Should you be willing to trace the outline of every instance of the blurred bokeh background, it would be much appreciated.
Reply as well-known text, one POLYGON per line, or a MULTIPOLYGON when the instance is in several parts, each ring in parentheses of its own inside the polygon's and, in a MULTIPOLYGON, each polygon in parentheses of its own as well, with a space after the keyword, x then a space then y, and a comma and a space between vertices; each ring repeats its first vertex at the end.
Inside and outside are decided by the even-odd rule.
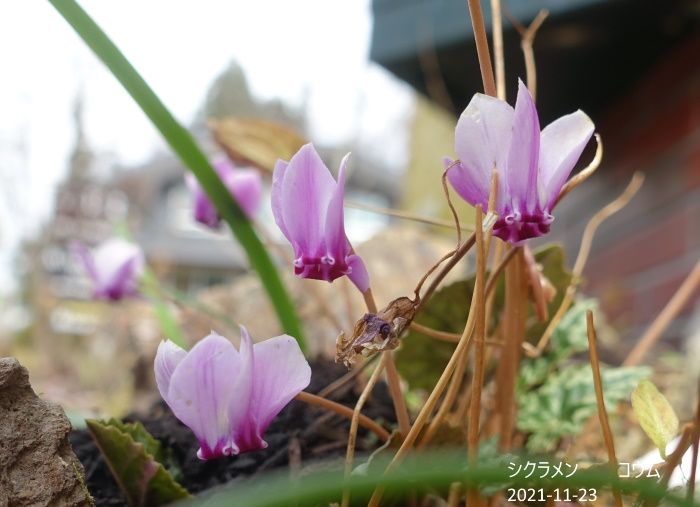
MULTIPOLYGON (((68 245, 76 239, 93 246, 123 228, 144 247, 149 263, 164 286, 246 324, 262 339, 278 332, 268 306, 228 230, 215 234, 194 223, 183 168, 133 101, 47 2, 17 2, 0 6, 0 251, 0 355, 16 355, 30 370, 35 386, 45 395, 80 413, 121 413, 149 402, 152 354, 161 336, 147 301, 137 300, 112 305, 91 301, 88 281, 68 245)), ((332 171, 346 152, 353 151, 347 199, 363 205, 395 208, 433 218, 449 218, 440 182, 443 155, 453 155, 455 119, 481 85, 468 11, 463 0, 261 1, 249 2, 130 0, 117 3, 86 0, 81 4, 106 31, 211 157, 226 152, 226 127, 255 119, 276 122, 314 142, 332 171)), ((599 228, 582 289, 597 298, 621 340, 610 348, 613 359, 624 354, 671 297, 700 256, 700 3, 692 0, 503 0, 507 92, 512 103, 518 77, 526 77, 517 24, 528 25, 542 8, 550 11, 534 42, 538 81, 537 100, 542 125, 580 107, 593 118, 606 146, 603 163, 593 178, 573 192, 558 208, 551 238, 564 243, 572 264, 584 226, 596 210, 616 197, 636 170, 646 172, 646 184, 630 205, 599 228)), ((427 227, 348 206, 348 234, 366 257, 381 299, 406 295, 423 271, 454 244, 449 229, 427 227)), ((335 291, 288 279, 305 320, 313 322, 328 313, 325 325, 310 325, 316 351, 330 351, 340 326, 346 328, 362 308, 344 285, 335 291)), ((661 351, 700 359, 700 324, 696 300, 685 308, 665 333, 661 351)), ((182 297, 172 305, 192 340, 223 324, 183 303, 182 297)), ((256 222, 272 249, 285 251, 265 200, 256 222)), ((589 147, 580 166, 592 158, 594 146, 589 147)), ((470 210, 458 207, 466 220, 470 210)))

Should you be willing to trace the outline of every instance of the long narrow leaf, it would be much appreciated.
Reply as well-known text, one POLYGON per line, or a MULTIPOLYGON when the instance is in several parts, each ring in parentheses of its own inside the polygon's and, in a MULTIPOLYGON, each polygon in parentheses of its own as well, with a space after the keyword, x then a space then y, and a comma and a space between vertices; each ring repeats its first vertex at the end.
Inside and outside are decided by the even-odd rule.
POLYGON ((297 339, 302 349, 306 349, 299 321, 290 298, 279 277, 272 261, 248 220, 226 189, 188 131, 180 125, 145 81, 115 45, 83 9, 73 0, 48 0, 115 76, 156 127, 183 162, 193 173, 245 251, 251 266, 257 271, 277 314, 284 331, 297 339))

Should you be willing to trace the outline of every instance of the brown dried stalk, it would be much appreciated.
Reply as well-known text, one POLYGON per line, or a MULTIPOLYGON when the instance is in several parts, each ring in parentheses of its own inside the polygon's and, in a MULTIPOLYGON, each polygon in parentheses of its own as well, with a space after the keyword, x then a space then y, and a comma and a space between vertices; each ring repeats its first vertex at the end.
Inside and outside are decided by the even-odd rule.
POLYGON ((449 491, 449 495, 447 501, 447 507, 458 507, 461 496, 461 483, 455 482, 451 484, 449 491))
POLYGON ((594 158, 588 166, 569 179, 562 188, 555 202, 554 207, 571 191, 592 176, 600 165, 603 155, 603 148, 602 139, 600 135, 596 133, 595 135, 596 143, 596 151, 594 158))
MULTIPOLYGON (((355 406, 351 421, 351 425, 348 437, 348 441, 344 469, 345 481, 349 479, 352 469, 357 431, 362 408, 371 391, 378 380, 381 373, 390 357, 384 354, 380 363, 370 377, 355 406)), ((341 507, 348 507, 350 498, 349 488, 345 487, 343 492, 341 507)))
POLYGON ((536 96, 537 87, 536 74, 536 69, 533 46, 534 40, 537 32, 547 17, 549 13, 546 9, 542 9, 528 27, 526 28, 505 11, 508 18, 521 36, 521 47, 524 57, 526 69, 526 75, 527 85, 534 100, 536 96))
MULTIPOLYGON (((691 444, 692 436, 694 429, 692 424, 686 424, 683 428, 681 437, 676 448, 667 458, 663 466, 664 472, 662 478, 661 476, 660 484, 667 487, 673 473, 673 472, 680 463, 684 455, 691 444)), ((644 503, 642 507, 656 507, 659 502, 650 500, 644 503)))
MULTIPOLYGON (((485 328, 485 307, 484 280, 486 263, 482 227, 482 214, 481 205, 476 205, 476 220, 477 236, 476 240, 477 262, 475 289, 473 297, 476 301, 475 314, 475 354, 471 401, 469 409, 468 444, 468 453, 470 465, 474 464, 478 455, 479 433, 479 420, 481 413, 481 394, 484 378, 484 350, 485 328)), ((477 505, 481 502, 477 489, 471 488, 467 491, 468 505, 477 505)))
MULTIPOLYGON (((395 365, 393 352, 390 350, 383 352, 382 364, 384 364, 387 382, 399 425, 400 432, 404 437, 410 429, 410 422, 407 409, 403 395, 401 391, 400 379, 395 365)), ((377 307, 370 288, 366 290, 363 295, 369 313, 377 313, 377 307)))
POLYGON ((697 406, 695 416, 692 438, 693 451, 691 467, 691 472, 688 486, 687 499, 690 500, 694 499, 695 493, 695 487, 698 462, 698 457, 700 449, 700 379, 698 383, 697 400, 697 406))
MULTIPOLYGON (((308 392, 302 391, 294 398, 297 400, 307 404, 317 406, 333 412, 350 420, 353 416, 353 409, 338 403, 308 392)), ((370 418, 360 414, 358 417, 358 425, 368 430, 373 432, 383 441, 387 441, 390 437, 390 433, 370 418)))
MULTIPOLYGON (((609 465, 613 472, 616 473, 618 466, 615 450, 613 436, 610 427, 607 412, 605 406, 601 376, 599 358, 597 348, 597 337, 594 325, 592 310, 587 310, 587 328, 589 347, 590 360, 593 374, 594 385, 596 396, 598 414, 608 455, 609 465)), ((620 493, 617 489, 613 489, 616 507, 622 507, 622 501, 620 493)))
POLYGON ((589 255, 593 239, 598 228, 605 220, 625 207, 636 194, 644 181, 643 173, 635 173, 625 190, 614 200, 594 214, 585 227, 578 253, 572 272, 571 280, 565 292, 562 302, 542 335, 535 348, 525 348, 526 353, 531 357, 537 357, 543 352, 556 328, 573 301, 579 283, 589 255))
POLYGON ((503 50, 503 32, 502 27, 501 4, 500 0, 491 0, 492 22, 492 36, 494 52, 497 95, 498 99, 505 100, 505 68, 503 50))
POLYGON ((633 366, 639 364, 644 358, 661 336, 668 326, 691 299, 700 285, 700 261, 698 261, 691 272, 686 278, 671 299, 649 327, 642 337, 629 354, 623 363, 624 366, 633 366))
POLYGON ((486 34, 483 16, 479 0, 467 0, 476 46, 481 75, 484 87, 484 93, 496 98, 496 88, 493 69, 491 63, 489 51, 488 40, 486 34))

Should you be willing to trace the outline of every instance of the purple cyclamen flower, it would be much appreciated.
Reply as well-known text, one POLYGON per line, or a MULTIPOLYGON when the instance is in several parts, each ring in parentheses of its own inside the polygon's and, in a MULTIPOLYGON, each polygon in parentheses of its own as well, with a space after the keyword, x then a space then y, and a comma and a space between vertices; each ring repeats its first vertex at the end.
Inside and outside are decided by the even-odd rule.
POLYGON ((272 188, 272 210, 277 224, 294 249, 294 270, 296 275, 303 278, 332 281, 344 275, 348 276, 362 293, 369 289, 369 276, 361 258, 354 253, 345 232, 343 203, 346 167, 350 153, 341 160, 337 183, 312 145, 307 143, 288 161, 278 160, 274 170, 272 188))
MULTIPOLYGON (((476 94, 458 120, 455 135, 455 150, 459 158, 458 164, 448 170, 448 178, 457 193, 473 206, 480 204, 487 209, 492 171, 496 168, 499 178, 496 211, 499 217, 493 229, 494 235, 513 244, 548 233, 554 218, 551 213, 560 191, 594 131, 594 125, 590 118, 580 110, 557 119, 541 131, 534 102, 525 85, 520 80, 515 109, 504 101, 481 94, 476 94)), ((446 168, 453 161, 445 160, 446 168)))
MULTIPOLYGON (((221 157, 213 160, 212 165, 219 177, 239 206, 249 219, 253 217, 260 205, 262 190, 262 181, 259 172, 253 169, 238 169, 227 158, 221 157)), ((216 229, 220 226, 221 218, 216 209, 194 176, 190 172, 186 176, 186 182, 192 193, 194 202, 194 219, 212 229, 216 229)))
POLYGON ((95 250, 88 249, 85 245, 77 243, 73 246, 84 266, 85 270, 93 285, 93 296, 98 299, 120 300, 125 297, 137 295, 139 281, 144 271, 145 262, 143 253, 139 246, 121 238, 112 238, 100 244, 95 250))
POLYGON ((295 339, 285 334, 254 344, 245 328, 241 326, 241 342, 239 351, 225 338, 214 332, 199 342, 188 352, 169 341, 161 341, 155 359, 155 375, 159 392, 177 418, 192 430, 201 445, 196 456, 204 460, 266 448, 267 444, 263 439, 263 435, 271 421, 310 382, 311 370, 295 339))

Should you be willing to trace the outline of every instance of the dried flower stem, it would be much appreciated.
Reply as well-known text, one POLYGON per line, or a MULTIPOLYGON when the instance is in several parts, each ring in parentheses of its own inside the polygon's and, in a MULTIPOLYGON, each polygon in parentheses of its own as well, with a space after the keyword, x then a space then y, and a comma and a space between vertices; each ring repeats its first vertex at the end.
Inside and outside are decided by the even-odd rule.
POLYGON ((475 243, 475 234, 472 234, 465 242, 461 244, 448 261, 433 279, 421 298, 416 308, 416 312, 427 302, 443 279, 468 252, 475 243))
MULTIPOLYGON (((410 328, 419 333, 441 341, 456 343, 460 340, 461 334, 436 330, 430 327, 415 322, 411 322, 410 328)), ((486 338, 484 343, 491 346, 502 347, 504 344, 501 340, 491 339, 486 338)))
POLYGON ((479 0, 467 0, 476 46, 482 80, 484 87, 484 92, 488 95, 495 97, 497 92, 495 83, 494 74, 490 58, 488 40, 485 29, 483 16, 479 0))
MULTIPOLYGON (((671 478, 673 472, 680 463, 684 455, 691 444, 692 435, 694 430, 692 423, 683 426, 682 434, 677 446, 673 452, 668 456, 663 466, 664 468, 664 472, 660 482, 663 486, 667 486, 671 478)), ((655 507, 658 505, 658 501, 650 501, 652 500, 644 502, 643 507, 655 507)))
POLYGON ((603 156, 603 145, 601 136, 597 133, 595 134, 596 144, 596 152, 593 159, 590 164, 567 181, 560 191, 554 205, 555 206, 571 191, 590 177, 599 167, 603 156))
POLYGON ((323 388, 322 390, 318 392, 318 396, 326 398, 331 394, 345 385, 360 374, 362 372, 380 356, 374 355, 366 360, 364 363, 346 373, 323 388))
POLYGON ((698 261, 691 272, 684 281, 668 303, 652 323, 642 337, 629 354, 623 363, 623 366, 633 366, 639 364, 665 331, 667 327, 690 300, 700 285, 700 261, 698 261))
MULTIPOLYGON (((352 469, 357 431, 362 408, 385 366, 387 360, 390 360, 390 356, 383 354, 381 361, 370 377, 357 402, 354 409, 351 421, 351 425, 348 437, 348 441, 344 469, 345 481, 349 479, 352 469)), ((341 507, 348 507, 350 498, 349 488, 344 488, 342 499, 341 507)))
POLYGON ((447 507, 458 507, 461 496, 461 483, 455 482, 450 485, 449 494, 447 502, 447 507))
MULTIPOLYGON (((419 215, 394 209, 369 205, 353 201, 345 200, 345 207, 352 208, 393 217, 441 227, 453 229, 455 226, 454 221, 426 217, 419 215)), ((460 230, 467 232, 473 232, 473 226, 469 225, 460 225, 460 230)))
POLYGON ((520 351, 524 339, 527 304, 527 288, 524 277, 524 264, 521 247, 512 247, 514 257, 513 261, 509 263, 506 269, 506 281, 503 330, 503 336, 505 343, 497 368, 498 402, 498 409, 500 421, 499 451, 504 452, 510 450, 515 418, 515 404, 514 399, 515 383, 521 355, 520 351))
MULTIPOLYGON (((598 415, 608 455, 609 466, 615 474, 617 470, 618 466, 615 450, 612 432, 610 428, 608 417, 605 405, 597 346, 597 338, 593 320, 593 314, 591 310, 588 310, 586 315, 587 319, 587 329, 590 359, 593 375, 594 385, 597 403, 598 415)), ((620 493, 617 489, 613 489, 616 507, 622 507, 622 501, 620 493)))
MULTIPOLYGON (((317 406, 333 412, 349 419, 353 418, 353 409, 315 394, 302 391, 294 398, 297 400, 307 404, 317 406)), ((387 441, 390 437, 390 433, 369 417, 360 414, 358 417, 358 425, 368 430, 373 432, 383 441, 387 441)))
POLYGON ((695 416, 692 438, 693 453, 692 455, 691 470, 688 487, 687 498, 689 501, 695 498, 695 486, 697 474, 698 461, 698 457, 700 449, 700 381, 698 382, 697 401, 697 406, 695 416))
POLYGON ((491 0, 492 30, 492 35, 494 54, 497 97, 502 100, 506 99, 505 82, 505 69, 503 49, 503 40, 501 0, 491 0))
POLYGON ((536 96, 537 87, 536 72, 536 68, 533 47, 534 40, 537 32, 549 13, 546 9, 541 9, 528 28, 525 28, 519 23, 511 17, 510 20, 521 35, 521 47, 525 60, 527 85, 534 100, 536 96))
MULTIPOLYGON (((475 354, 473 378, 471 386, 472 390, 468 416, 469 420, 468 431, 468 453, 470 465, 474 464, 478 455, 479 433, 479 421, 481 413, 481 394, 484 378, 484 350, 485 328, 485 293, 484 280, 486 263, 482 225, 482 212, 481 205, 476 205, 476 223, 477 235, 476 239, 477 265, 475 287, 473 298, 476 302, 475 311, 475 354)), ((478 505, 481 501, 477 489, 471 488, 467 491, 468 505, 478 505)))
MULTIPOLYGON (((382 359, 386 373, 386 378, 390 393, 393 403, 400 431, 403 437, 407 434, 410 428, 410 421, 404 398, 401 390, 400 379, 396 368, 392 351, 384 351, 382 359)), ((369 313, 377 314, 377 306, 370 288, 362 294, 364 299, 369 313)))
POLYGON ((625 190, 614 200, 594 214, 587 224, 584 230, 578 254, 572 272, 571 280, 560 305, 534 349, 526 349, 526 353, 531 357, 537 357, 543 352, 556 328, 573 301, 574 296, 589 255, 594 236, 598 228, 605 220, 625 207, 636 194, 644 181, 644 176, 640 173, 635 173, 625 190))
POLYGON ((700 381, 698 382, 697 401, 697 405, 691 438, 692 451, 691 470, 690 476, 688 484, 687 499, 690 501, 694 499, 695 495, 695 487, 697 475, 697 471, 700 448, 700 381))
MULTIPOLYGON (((392 460, 385 470, 385 474, 391 471, 404 457, 412 448, 418 436, 431 414, 438 400, 444 391, 455 367, 458 360, 468 343, 468 330, 465 325, 465 329, 460 340, 447 365, 441 374, 440 378, 419 413, 404 441, 392 460)), ((375 491, 368 504, 368 507, 377 507, 382 498, 384 489, 379 486, 375 491)))

